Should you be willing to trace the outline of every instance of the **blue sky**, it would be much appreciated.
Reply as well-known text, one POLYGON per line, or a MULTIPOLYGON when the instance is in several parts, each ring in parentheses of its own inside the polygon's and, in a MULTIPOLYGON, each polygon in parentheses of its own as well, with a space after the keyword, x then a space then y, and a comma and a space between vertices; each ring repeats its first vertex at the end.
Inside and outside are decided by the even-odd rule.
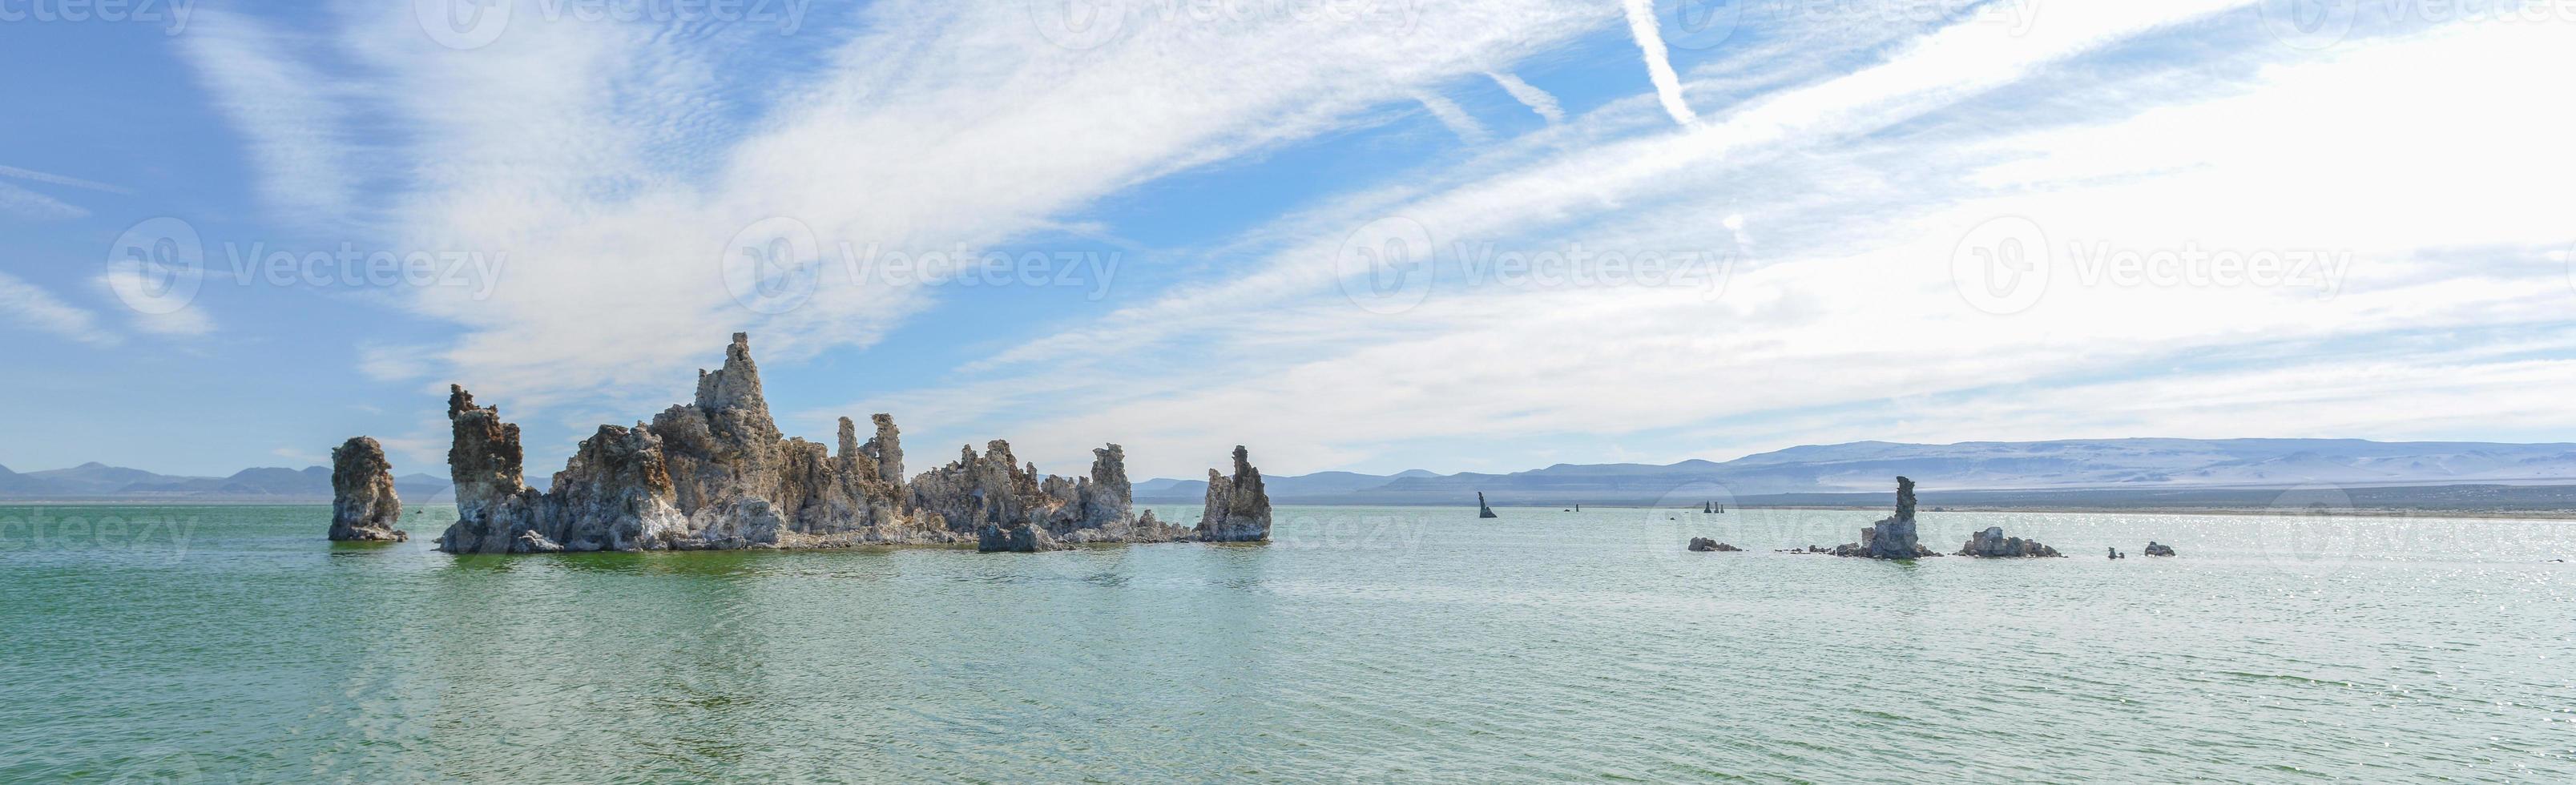
POLYGON ((2576 440, 2558 391, 2576 379, 2572 112, 2545 75, 2576 72, 2576 18, 2551 3, 1624 2, 1337 0, 1098 0, 1107 14, 1076 25, 1063 2, 627 3, 521 0, 334 3, 165 3, 110 11, 78 0, 1 1, 0 106, 0 361, 9 369, 0 463, 24 472, 94 460, 178 474, 315 463, 349 434, 379 436, 402 471, 442 472, 444 386, 461 382, 527 428, 531 473, 547 473, 599 422, 634 422, 684 398, 733 330, 749 331, 784 429, 828 441, 833 416, 893 412, 920 462, 995 437, 1058 472, 1117 440, 1140 475, 1192 476, 1244 443, 1267 471, 1504 471, 1567 462, 1712 460, 1805 443, 2158 436, 2576 440), (990 264, 958 277, 921 272, 956 259, 990 264))

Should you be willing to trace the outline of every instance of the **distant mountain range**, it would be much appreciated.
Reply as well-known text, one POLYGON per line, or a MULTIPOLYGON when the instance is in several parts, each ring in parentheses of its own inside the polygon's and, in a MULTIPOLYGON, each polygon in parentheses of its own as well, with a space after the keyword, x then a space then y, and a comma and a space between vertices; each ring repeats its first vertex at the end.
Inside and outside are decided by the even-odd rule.
MULTIPOLYGON (((1418 470, 1385 476, 1337 472, 1264 478, 1274 502, 1315 504, 1471 504, 1479 491, 1495 504, 1698 504, 1704 499, 1745 503, 1822 503, 1789 498, 1801 495, 1890 492, 1896 474, 1913 478, 1926 491, 2286 488, 2307 485, 2355 487, 2576 483, 2576 443, 2526 444, 2299 439, 2150 439, 1972 442, 1944 445, 1868 442, 1790 448, 1721 462, 1694 459, 1672 464, 1566 464, 1507 474, 1464 473, 1440 475, 1418 470)), ((1186 503, 1204 498, 1204 480, 1154 479, 1136 485, 1139 501, 1186 503)))
MULTIPOLYGON (((222 501, 328 502, 333 495, 329 468, 318 466, 295 469, 271 467, 245 469, 227 477, 205 477, 164 475, 142 470, 90 462, 71 468, 19 473, 0 466, 0 498, 13 500, 222 501)), ((451 483, 445 478, 416 473, 396 477, 396 492, 407 502, 452 502, 451 483)))
MULTIPOLYGON (((1385 476, 1338 471, 1263 478, 1270 497, 1279 503, 1381 505, 1472 504, 1478 491, 1498 505, 1633 504, 1699 505, 1703 500, 1744 504, 1830 504, 1850 493, 1869 500, 1889 492, 1896 474, 1914 478, 1930 504, 1937 494, 1976 492, 1979 499, 2001 499, 1997 492, 2035 492, 2038 499, 2074 491, 2112 491, 2148 500, 2187 490, 2250 489, 2325 485, 2352 488, 2471 485, 2576 485, 2576 445, 2297 439, 2117 439, 2032 442, 1975 442, 1941 445, 1870 442, 1795 447, 1721 462, 1689 460, 1671 464, 1566 464, 1506 474, 1407 471, 1385 476)), ((328 468, 252 468, 224 477, 172 476, 93 462, 66 469, 17 473, 0 466, 0 499, 326 502, 331 496, 328 468)), ((1143 503, 1196 503, 1204 499, 1205 481, 1165 478, 1138 482, 1134 494, 1143 503)), ((397 490, 406 502, 451 502, 448 479, 416 473, 397 477, 397 490)))

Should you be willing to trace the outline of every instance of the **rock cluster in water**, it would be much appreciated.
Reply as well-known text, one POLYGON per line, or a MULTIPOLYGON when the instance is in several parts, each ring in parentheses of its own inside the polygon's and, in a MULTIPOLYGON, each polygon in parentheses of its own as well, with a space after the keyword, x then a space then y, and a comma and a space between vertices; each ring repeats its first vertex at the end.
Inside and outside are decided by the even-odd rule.
POLYGON ((334 541, 408 541, 407 533, 395 528, 403 510, 394 485, 390 464, 380 444, 372 438, 361 436, 351 438, 332 451, 333 515, 327 537, 334 541))
POLYGON ((1860 530, 1860 542, 1836 546, 1830 553, 1837 556, 1885 559, 1912 559, 1939 555, 1919 543, 1915 518, 1916 500, 1913 481, 1899 475, 1895 514, 1860 530))
POLYGON ((1989 527, 1982 531, 1975 533, 1955 555, 1991 558, 2058 557, 2063 555, 2053 548, 2034 540, 2028 540, 2018 537, 2007 537, 2001 527, 1989 527))
POLYGON ((1695 552, 1741 552, 1742 548, 1703 537, 1693 537, 1688 544, 1688 550, 1695 552))
POLYGON ((2143 549, 2143 555, 2153 557, 2171 557, 2177 555, 2171 546, 2152 541, 2143 549))
POLYGON ((1481 491, 1477 493, 1479 511, 1478 516, 1481 519, 1489 519, 1498 518, 1498 516, 1490 507, 1487 503, 1484 495, 1481 491))
POLYGON ((1236 542, 1267 541, 1271 525, 1271 506, 1258 471, 1249 464, 1247 450, 1238 444, 1232 454, 1233 473, 1230 477, 1210 468, 1203 513, 1193 535, 1196 539, 1208 542, 1236 542))
POLYGON ((632 427, 604 425, 582 443, 546 493, 524 483, 519 428, 453 385, 448 408, 454 439, 449 458, 460 519, 441 536, 438 549, 453 553, 527 553, 568 551, 841 547, 874 544, 976 544, 980 550, 1031 551, 1095 542, 1243 541, 1267 539, 1271 507, 1240 446, 1220 519, 1216 483, 1211 482, 1209 517, 1196 531, 1135 514, 1120 446, 1098 448, 1088 477, 1043 476, 1015 459, 1007 442, 994 439, 982 453, 965 446, 957 460, 906 480, 898 430, 887 414, 874 415, 872 437, 859 442, 855 422, 841 418, 835 446, 782 436, 769 412, 745 334, 736 333, 719 371, 700 371, 695 397, 632 427))

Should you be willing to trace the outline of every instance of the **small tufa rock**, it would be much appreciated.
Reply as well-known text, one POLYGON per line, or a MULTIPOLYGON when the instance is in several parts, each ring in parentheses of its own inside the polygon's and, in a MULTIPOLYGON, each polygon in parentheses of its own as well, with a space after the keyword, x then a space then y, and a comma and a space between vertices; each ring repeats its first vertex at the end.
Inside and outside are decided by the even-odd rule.
POLYGON ((1860 542, 1836 546, 1830 553, 1840 556, 1898 560, 1935 556, 1939 555, 1919 543, 1915 519, 1916 501, 1913 480, 1899 475, 1895 514, 1860 531, 1860 542))
POLYGON ((351 438, 333 450, 333 516, 327 537, 334 541, 407 542, 407 532, 394 528, 402 513, 402 506, 396 492, 388 461, 380 444, 372 438, 361 436, 351 438))
POLYGON ((2027 540, 2017 537, 2006 537, 2001 527, 1990 527, 1973 535, 1956 555, 1989 558, 2062 557, 2058 551, 2035 540, 2027 540))
POLYGON ((1499 517, 1490 507, 1487 503, 1483 492, 1477 492, 1479 512, 1478 517, 1481 519, 1492 519, 1499 517))
POLYGON ((2153 557, 2172 557, 2177 555, 2171 546, 2151 541, 2143 551, 2143 555, 2153 557))
POLYGON ((1695 552, 1740 552, 1744 549, 1703 537, 1693 537, 1688 544, 1688 550, 1695 552))
POLYGON ((1206 542, 1239 542, 1268 541, 1272 519, 1271 505, 1258 470, 1250 465, 1246 448, 1239 445, 1233 451, 1233 475, 1228 477, 1211 468, 1202 518, 1195 531, 1196 539, 1206 542))

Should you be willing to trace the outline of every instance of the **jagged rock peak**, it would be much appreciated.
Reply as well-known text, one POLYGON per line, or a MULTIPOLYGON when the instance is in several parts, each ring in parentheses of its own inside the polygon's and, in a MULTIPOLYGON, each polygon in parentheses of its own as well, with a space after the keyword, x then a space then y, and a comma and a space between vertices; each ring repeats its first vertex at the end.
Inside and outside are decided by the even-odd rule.
POLYGON ((1272 521, 1271 505, 1258 470, 1250 465, 1246 448, 1239 445, 1233 451, 1233 474, 1230 478, 1211 469, 1203 514, 1196 531, 1199 539, 1211 542, 1267 541, 1272 521))
POLYGON ((390 464, 378 442, 368 436, 351 437, 332 452, 333 516, 327 536, 332 541, 407 541, 407 533, 394 527, 399 521, 402 507, 394 486, 390 464))
POLYGON ((1895 517, 1900 520, 1910 521, 1914 519, 1917 505, 1914 480, 1903 476, 1896 477, 1898 487, 1895 517))
POLYGON ((1477 494, 1479 512, 1478 517, 1481 519, 1487 519, 1498 518, 1498 516, 1489 506, 1483 493, 1480 490, 1477 494))
POLYGON ((476 408, 472 395, 458 384, 450 384, 451 392, 448 407, 448 415, 453 421, 460 413, 476 408))
POLYGON ((726 352, 726 360, 720 369, 711 373, 701 369, 695 399, 696 406, 709 413, 738 409, 751 410, 765 419, 768 415, 756 364, 750 355, 747 333, 734 333, 726 352))
POLYGON ((862 453, 874 459, 877 465, 877 474, 888 482, 900 485, 904 480, 903 457, 898 430, 890 414, 878 413, 872 416, 876 434, 862 448, 862 453))

